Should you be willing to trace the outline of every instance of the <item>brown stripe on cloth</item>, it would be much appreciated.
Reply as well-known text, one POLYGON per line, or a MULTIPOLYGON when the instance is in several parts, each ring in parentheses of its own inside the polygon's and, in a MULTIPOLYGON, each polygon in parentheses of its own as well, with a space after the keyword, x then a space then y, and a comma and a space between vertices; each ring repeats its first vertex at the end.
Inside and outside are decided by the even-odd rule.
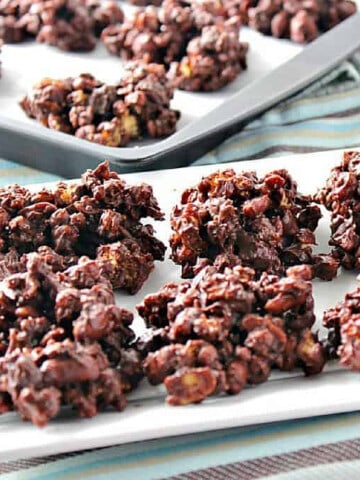
POLYGON ((252 480, 280 473, 284 473, 302 468, 333 463, 338 462, 355 460, 360 458, 360 439, 328 444, 306 449, 302 449, 294 452, 239 462, 198 470, 165 478, 161 480, 252 480))
POLYGON ((322 119, 322 118, 326 119, 337 118, 344 118, 346 117, 355 115, 360 113, 360 108, 358 107, 356 108, 350 109, 338 112, 334 112, 328 115, 321 117, 314 117, 317 118, 322 119))
POLYGON ((64 454, 61 454, 44 457, 36 457, 28 459, 10 461, 0 463, 0 475, 1 475, 27 469, 48 463, 53 462, 75 456, 80 455, 88 451, 84 451, 82 452, 72 452, 64 454))

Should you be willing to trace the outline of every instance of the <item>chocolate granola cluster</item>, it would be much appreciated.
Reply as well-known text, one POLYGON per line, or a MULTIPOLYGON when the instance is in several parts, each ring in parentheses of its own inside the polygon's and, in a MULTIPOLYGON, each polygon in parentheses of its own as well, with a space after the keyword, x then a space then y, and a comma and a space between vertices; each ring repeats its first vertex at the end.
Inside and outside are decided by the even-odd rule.
POLYGON ((243 70, 247 68, 246 57, 248 46, 238 41, 239 36, 238 25, 233 23, 231 28, 227 22, 216 25, 207 26, 202 29, 200 36, 193 39, 187 44, 186 54, 180 61, 172 63, 169 72, 169 78, 173 80, 175 85, 180 89, 192 91, 213 91, 219 89, 233 81, 243 70))
POLYGON ((80 256, 85 255, 96 260, 102 274, 111 281, 114 288, 122 288, 131 293, 137 292, 146 280, 154 267, 154 260, 163 260, 165 249, 163 243, 154 236, 154 229, 152 225, 142 223, 142 218, 151 217, 156 220, 163 220, 163 215, 153 194, 152 188, 148 184, 128 185, 115 172, 111 172, 106 162, 98 166, 96 170, 88 170, 79 182, 71 184, 59 183, 53 191, 45 190, 35 193, 17 185, 0 189, 0 250, 2 254, 0 265, 0 275, 4 278, 9 274, 23 271, 27 261, 26 253, 37 251, 45 264, 49 265, 53 271, 60 271, 77 262, 80 256))
POLYGON ((325 311, 323 319, 324 324, 329 330, 326 345, 330 357, 336 358, 339 357, 341 364, 353 370, 360 371, 360 344, 359 340, 360 336, 360 285, 358 285, 355 291, 350 292, 346 294, 344 300, 340 302, 335 306, 325 311))
POLYGON ((173 231, 170 241, 173 262, 182 265, 182 277, 191 277, 206 264, 212 262, 223 253, 235 255, 243 265, 253 268, 258 273, 265 271, 270 273, 283 274, 288 266, 304 264, 311 265, 314 276, 330 281, 337 273, 338 261, 330 255, 314 255, 312 246, 316 243, 314 232, 321 217, 320 209, 308 196, 300 194, 297 190, 297 185, 286 170, 273 171, 260 178, 253 172, 236 173, 232 168, 211 174, 202 179, 198 185, 183 192, 180 204, 174 207, 171 217, 171 226, 173 231))
POLYGON ((307 43, 312 41, 324 32, 332 28, 356 12, 356 5, 353 1, 347 0, 239 0, 245 5, 241 12, 246 12, 242 17, 243 22, 248 24, 250 27, 267 35, 271 35, 278 38, 288 38, 299 43, 307 43))
POLYGON ((122 79, 115 85, 109 85, 99 81, 89 74, 83 74, 77 77, 60 80, 46 78, 34 86, 32 93, 22 100, 21 105, 26 114, 48 128, 75 135, 77 137, 106 146, 115 147, 124 146, 131 140, 147 135, 151 137, 161 137, 174 133, 180 112, 170 109, 170 102, 173 96, 173 89, 166 77, 164 66, 155 64, 146 64, 142 62, 129 62, 126 66, 122 79))
POLYGON ((162 0, 129 0, 129 4, 130 3, 137 6, 143 7, 149 5, 159 6, 162 4, 162 0))
POLYGON ((47 43, 68 51, 89 51, 94 49, 96 42, 96 36, 100 36, 103 29, 111 24, 123 21, 123 12, 115 0, 58 0, 38 0, 34 2, 29 0, 0 0, 0 37, 7 43, 16 43, 32 37, 38 41, 47 43))
MULTIPOLYGON (((194 15, 197 16, 201 23, 204 25, 203 21, 213 23, 213 18, 224 19, 230 19, 236 17, 240 23, 244 23, 247 18, 247 11, 250 6, 251 0, 181 0, 181 3, 177 3, 177 5, 181 5, 185 8, 190 8, 195 11, 194 15)), ((154 5, 155 6, 162 6, 166 7, 172 4, 166 0, 127 0, 131 3, 140 6, 154 5)), ((173 7, 176 3, 172 3, 173 7)))
MULTIPOLYGON (((267 35, 271 35, 278 38, 288 38, 299 43, 308 43, 350 16, 356 12, 356 3, 351 0, 204 0, 187 0, 187 4, 196 9, 201 9, 218 16, 225 18, 231 18, 235 16, 244 24, 267 35)), ((151 4, 157 6, 166 4, 167 0, 129 0, 134 4, 142 6, 151 4)))
POLYGON ((152 6, 140 9, 131 17, 126 18, 122 25, 112 25, 103 30, 101 37, 110 52, 125 59, 139 59, 149 62, 156 62, 164 65, 171 70, 169 76, 177 87, 189 90, 215 90, 234 80, 239 73, 246 68, 247 44, 239 42, 240 19, 237 15, 229 19, 227 10, 220 3, 210 2, 190 2, 186 0, 165 0, 159 10, 152 6))
POLYGON ((0 413, 15 410, 25 419, 32 421, 36 426, 43 426, 58 414, 62 405, 72 405, 80 416, 91 417, 110 406, 120 411, 126 406, 126 400, 124 394, 137 384, 142 376, 140 357, 136 351, 128 346, 135 336, 129 326, 133 318, 131 313, 115 305, 114 295, 110 283, 102 276, 98 263, 85 257, 81 258, 78 264, 60 273, 54 273, 38 254, 32 253, 27 256, 26 271, 8 276, 0 285, 0 307, 1 327, 0 350, 0 413))
POLYGON ((360 152, 345 152, 341 164, 333 168, 324 188, 319 191, 315 197, 317 201, 325 206, 330 213, 331 238, 329 244, 333 246, 333 255, 339 259, 342 266, 347 269, 360 269, 360 156, 360 152))
POLYGON ((144 364, 145 372, 151 384, 164 383, 168 393, 167 401, 174 406, 200 402, 210 395, 222 392, 230 394, 239 393, 246 384, 258 384, 267 380, 273 367, 288 371, 299 365, 307 375, 319 373, 325 364, 326 358, 323 347, 311 331, 314 319, 311 277, 311 268, 305 265, 288 268, 286 278, 263 273, 259 280, 255 280, 255 270, 240 266, 224 267, 231 259, 226 259, 216 265, 204 268, 192 282, 185 281, 179 285, 173 283, 165 285, 159 292, 145 297, 143 304, 137 308, 151 330, 138 344, 145 357, 144 364))

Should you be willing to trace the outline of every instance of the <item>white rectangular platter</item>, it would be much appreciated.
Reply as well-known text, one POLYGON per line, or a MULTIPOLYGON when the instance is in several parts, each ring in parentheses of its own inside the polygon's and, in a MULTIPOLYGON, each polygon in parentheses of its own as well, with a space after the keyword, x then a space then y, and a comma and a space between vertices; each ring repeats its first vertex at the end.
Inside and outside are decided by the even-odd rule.
MULTIPOLYGON (((2 77, 0 81, 0 112, 1 116, 20 122, 36 122, 26 117, 18 103, 31 89, 34 83, 45 77, 58 78, 64 78, 82 73, 90 73, 100 80, 111 82, 117 82, 121 75, 123 64, 119 58, 108 53, 104 46, 99 41, 95 51, 88 53, 77 53, 65 52, 53 47, 31 41, 15 45, 4 45, 0 56, 2 63, 2 77)), ((244 27, 241 31, 240 39, 249 43, 248 69, 240 75, 231 84, 217 92, 205 93, 193 93, 177 90, 171 107, 180 110, 181 118, 178 124, 178 130, 215 108, 233 94, 249 83, 260 78, 293 57, 301 51, 302 47, 290 41, 274 39, 244 27)), ((133 7, 121 2, 125 12, 131 13, 133 7)), ((144 145, 147 140, 141 140, 131 145, 144 145)), ((38 124, 39 129, 44 127, 38 124)))
MULTIPOLYGON (((92 419, 78 419, 70 412, 66 412, 43 429, 39 429, 28 423, 22 422, 15 413, 0 416, 0 461, 85 449, 169 436, 254 424, 358 410, 360 406, 360 374, 343 370, 331 364, 322 375, 305 379, 299 371, 288 374, 274 374, 267 383, 247 389, 237 396, 222 396, 210 398, 200 405, 191 405, 184 407, 170 407, 164 403, 164 393, 161 388, 142 386, 130 396, 129 407, 122 413, 110 412, 103 413, 92 419)), ((194 167, 183 169, 125 175, 126 180, 133 183, 144 181, 151 184, 158 199, 168 218, 171 208, 178 200, 183 189, 198 182, 202 176, 221 168, 233 166, 237 171, 253 169, 259 174, 278 168, 287 168, 298 182, 300 192, 311 193, 323 185, 331 167, 341 161, 342 151, 328 152, 214 166, 194 167)), ((344 294, 356 286, 356 273, 342 272, 333 282, 314 281, 314 292, 318 327, 321 331, 321 320, 323 311, 343 298, 344 294)), ((162 263, 157 263, 155 270, 141 292, 132 297, 123 293, 117 293, 117 303, 135 312, 135 307, 142 299, 145 294, 156 291, 163 283, 179 279, 179 269, 168 259, 162 263)), ((326 215, 317 230, 318 248, 323 252, 328 249, 329 223, 326 215)), ((168 220, 157 227, 160 238, 166 242, 170 234, 168 220)), ((134 324, 139 333, 144 327, 141 320, 137 317, 134 324)))

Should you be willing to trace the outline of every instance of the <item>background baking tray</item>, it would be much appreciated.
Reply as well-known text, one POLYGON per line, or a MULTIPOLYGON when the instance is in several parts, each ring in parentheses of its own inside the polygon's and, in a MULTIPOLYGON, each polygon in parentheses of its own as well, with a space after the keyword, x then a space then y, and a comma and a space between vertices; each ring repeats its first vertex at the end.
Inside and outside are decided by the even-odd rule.
POLYGON ((118 58, 110 56, 101 45, 91 54, 75 54, 65 53, 50 47, 32 42, 20 45, 4 47, 5 74, 0 86, 0 156, 14 160, 68 177, 78 176, 87 168, 91 168, 105 158, 110 160, 113 169, 124 172, 160 168, 170 168, 187 165, 204 153, 241 128, 245 122, 312 83, 360 48, 360 13, 357 13, 304 48, 286 41, 265 37, 254 31, 243 29, 242 38, 250 43, 249 68, 231 84, 218 92, 200 93, 176 92, 173 107, 180 109, 182 115, 177 132, 164 139, 138 141, 127 147, 117 148, 106 147, 82 140, 73 136, 47 129, 33 120, 27 118, 18 105, 19 101, 35 82, 46 76, 56 78, 88 72, 105 81, 116 82, 121 74, 122 64, 118 58))
MULTIPOLYGON (((108 53, 104 46, 99 42, 94 52, 80 54, 63 52, 56 48, 34 42, 15 45, 5 45, 2 50, 2 77, 0 81, 0 156, 62 175, 66 177, 78 176, 84 169, 93 167, 99 160, 121 158, 121 148, 112 148, 95 145, 58 132, 51 131, 43 127, 34 120, 28 119, 17 103, 30 90, 33 84, 44 77, 63 78, 87 72, 104 81, 115 82, 119 79, 122 69, 122 63, 120 59, 108 53)), ((181 111, 181 118, 178 124, 178 132, 190 125, 200 117, 211 111, 244 87, 261 78, 300 52, 303 47, 286 40, 279 40, 264 36, 245 27, 241 31, 241 40, 249 42, 250 46, 248 57, 248 70, 238 76, 235 81, 220 91, 209 93, 194 93, 176 90, 172 107, 181 111)), ((161 140, 144 140, 133 142, 130 146, 135 152, 137 147, 152 144, 155 152, 161 140)), ((140 169, 142 165, 135 160, 127 167, 122 164, 121 171, 140 169)), ((167 162, 161 166, 170 167, 177 165, 167 162)), ((127 12, 133 8, 128 5, 122 5, 127 12)))

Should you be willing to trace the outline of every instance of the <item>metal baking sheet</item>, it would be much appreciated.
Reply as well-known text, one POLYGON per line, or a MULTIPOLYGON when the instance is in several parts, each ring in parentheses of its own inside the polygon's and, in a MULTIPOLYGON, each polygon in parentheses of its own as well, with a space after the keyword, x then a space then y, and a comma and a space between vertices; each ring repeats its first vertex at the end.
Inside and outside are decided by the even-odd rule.
MULTIPOLYGON (((64 134, 47 130, 34 120, 27 118, 19 105, 19 101, 31 89, 32 85, 43 77, 62 78, 87 72, 106 82, 115 82, 120 78, 122 70, 122 61, 108 52, 100 41, 93 52, 80 54, 63 52, 54 47, 30 41, 22 44, 3 46, 1 57, 2 63, 2 76, 0 83, 0 156, 49 170, 71 178, 78 175, 80 171, 93 166, 97 161, 107 157, 121 156, 120 149, 92 145, 90 153, 83 158, 80 154, 81 146, 86 141, 73 138, 64 134), (36 142, 32 142, 33 138, 44 141, 48 138, 55 138, 53 151, 47 151, 47 156, 52 156, 53 160, 47 163, 45 153, 36 142), (68 158, 68 149, 69 141, 75 154, 76 165, 68 158)), ((171 106, 181 111, 181 118, 178 124, 178 132, 221 104, 244 87, 261 78, 293 57, 302 50, 302 47, 287 40, 279 40, 264 36, 245 27, 241 31, 240 40, 249 42, 248 69, 238 76, 236 80, 220 91, 208 93, 194 93, 177 90, 171 106)), ((161 141, 143 139, 129 145, 136 151, 137 147, 151 144, 155 146, 161 141)), ((123 4, 124 10, 129 12, 134 8, 123 4)))
MULTIPOLYGON (((17 103, 30 90, 32 85, 44 77, 57 78, 64 78, 82 73, 91 73, 98 79, 111 83, 117 82, 121 76, 123 63, 121 59, 107 52, 106 48, 99 42, 94 52, 82 53, 64 52, 54 47, 34 42, 28 42, 23 44, 11 45, 4 45, 2 51, 2 77, 0 81, 0 95, 1 115, 17 122, 24 122, 39 125, 33 120, 28 118, 17 103)), ((241 31, 240 39, 249 43, 248 69, 239 75, 236 80, 224 88, 216 92, 196 93, 176 90, 171 106, 181 111, 181 116, 177 129, 181 129, 218 106, 225 100, 245 86, 262 77, 288 60, 301 51, 302 47, 286 40, 279 40, 264 36, 245 27, 241 31)), ((150 142, 145 140, 137 140, 131 146, 141 146, 150 142)))
POLYGON ((14 160, 68 177, 79 176, 84 169, 94 167, 100 160, 109 159, 114 169, 123 172, 162 168, 170 168, 187 165, 240 129, 246 122, 312 83, 360 48, 360 13, 357 13, 301 50, 300 46, 284 40, 277 40, 243 28, 241 38, 250 43, 249 68, 227 87, 217 92, 207 93, 192 93, 177 91, 172 106, 181 110, 182 115, 177 132, 164 139, 157 139, 150 142, 143 140, 121 148, 110 148, 82 140, 73 136, 47 129, 33 120, 27 119, 17 104, 34 83, 45 76, 57 78, 88 72, 108 82, 117 81, 121 74, 122 66, 120 59, 109 55, 100 44, 94 52, 87 54, 64 53, 54 48, 32 42, 13 46, 5 45, 4 50, 4 77, 0 83, 0 156, 14 160))

